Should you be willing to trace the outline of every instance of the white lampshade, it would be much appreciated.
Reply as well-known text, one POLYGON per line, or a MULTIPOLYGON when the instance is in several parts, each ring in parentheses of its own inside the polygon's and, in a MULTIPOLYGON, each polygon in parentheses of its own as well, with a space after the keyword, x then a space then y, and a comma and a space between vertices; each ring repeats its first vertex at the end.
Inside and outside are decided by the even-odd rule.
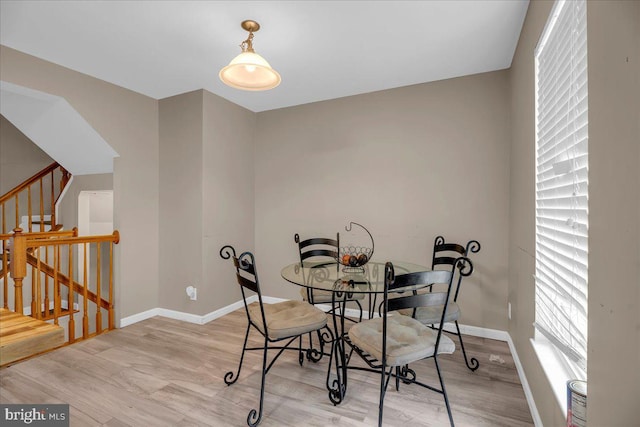
POLYGON ((263 57, 254 52, 245 51, 241 53, 232 60, 229 64, 220 71, 219 76, 224 83, 232 87, 239 89, 253 91, 268 90, 276 87, 280 84, 281 80, 279 73, 275 71, 263 57))

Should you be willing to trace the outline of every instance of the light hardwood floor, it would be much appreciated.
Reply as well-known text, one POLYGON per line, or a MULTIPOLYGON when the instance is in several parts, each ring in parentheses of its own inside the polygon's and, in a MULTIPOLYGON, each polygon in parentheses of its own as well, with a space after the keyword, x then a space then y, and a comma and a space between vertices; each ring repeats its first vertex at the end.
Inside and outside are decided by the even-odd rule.
MULTIPOLYGON (((244 311, 239 310, 205 325, 198 325, 157 317, 52 352, 0 370, 0 400, 4 403, 70 403, 71 426, 142 426, 244 426, 249 409, 258 407, 261 361, 260 352, 248 352, 238 382, 231 386, 224 385, 223 376, 228 371, 237 369, 246 323, 244 311)), ((351 371, 346 400, 338 406, 331 405, 325 386, 327 357, 316 364, 306 361, 301 368, 297 362, 297 352, 286 352, 272 368, 267 377, 263 426, 377 426, 377 414, 379 377, 371 373, 351 371)), ((478 358, 482 366, 473 374, 466 368, 460 351, 440 359, 456 426, 533 426, 532 419, 507 343, 474 337, 464 337, 468 353, 478 358)), ((448 420, 442 396, 418 386, 401 385, 399 393, 390 385, 385 401, 384 426, 448 426, 448 420)), ((425 360, 411 366, 424 382, 437 381, 433 360, 425 360)), ((257 344, 259 335, 252 331, 253 342, 257 344)))

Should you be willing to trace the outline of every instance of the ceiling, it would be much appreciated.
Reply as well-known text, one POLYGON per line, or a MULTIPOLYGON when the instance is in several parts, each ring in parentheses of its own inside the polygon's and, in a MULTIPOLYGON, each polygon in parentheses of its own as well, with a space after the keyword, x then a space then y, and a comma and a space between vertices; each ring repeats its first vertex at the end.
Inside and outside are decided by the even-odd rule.
POLYGON ((404 86, 509 68, 513 57, 528 5, 527 0, 330 1, 17 1, 1 0, 0 5, 0 44, 158 99, 203 88, 250 110, 256 112, 404 86), (248 36, 239 23, 246 19, 254 19, 262 25, 255 35, 254 48, 282 75, 282 83, 275 89, 263 92, 247 92, 225 86, 218 78, 218 71, 240 52, 239 44, 248 36))
POLYGON ((113 158, 120 156, 77 111, 63 98, 6 82, 0 80, 0 114, 8 120, 26 136, 73 175, 81 175, 113 172, 113 158))

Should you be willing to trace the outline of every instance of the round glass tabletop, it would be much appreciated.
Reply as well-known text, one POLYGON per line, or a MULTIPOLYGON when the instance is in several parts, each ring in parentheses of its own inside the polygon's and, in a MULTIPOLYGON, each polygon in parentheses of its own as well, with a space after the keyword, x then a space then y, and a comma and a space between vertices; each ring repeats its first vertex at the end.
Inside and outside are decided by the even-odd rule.
MULTIPOLYGON (((284 279, 294 284, 314 289, 338 292, 363 293, 384 293, 384 282, 385 262, 370 261, 362 267, 346 267, 336 262, 298 262, 287 266, 282 269, 281 274, 284 279)), ((393 265, 396 276, 403 274, 431 270, 427 267, 402 261, 391 261, 393 265)), ((394 290, 394 292, 417 289, 426 286, 423 284, 415 286, 411 286, 394 290)))

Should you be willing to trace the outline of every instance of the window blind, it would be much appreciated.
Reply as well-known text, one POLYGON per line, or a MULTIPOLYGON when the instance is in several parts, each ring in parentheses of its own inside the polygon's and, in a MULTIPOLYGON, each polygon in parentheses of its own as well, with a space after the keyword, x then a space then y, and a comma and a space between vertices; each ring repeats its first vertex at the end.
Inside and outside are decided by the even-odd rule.
POLYGON ((582 370, 586 371, 587 355, 588 239, 588 124, 586 0, 556 1, 535 52, 536 94, 536 220, 535 327, 582 370))

